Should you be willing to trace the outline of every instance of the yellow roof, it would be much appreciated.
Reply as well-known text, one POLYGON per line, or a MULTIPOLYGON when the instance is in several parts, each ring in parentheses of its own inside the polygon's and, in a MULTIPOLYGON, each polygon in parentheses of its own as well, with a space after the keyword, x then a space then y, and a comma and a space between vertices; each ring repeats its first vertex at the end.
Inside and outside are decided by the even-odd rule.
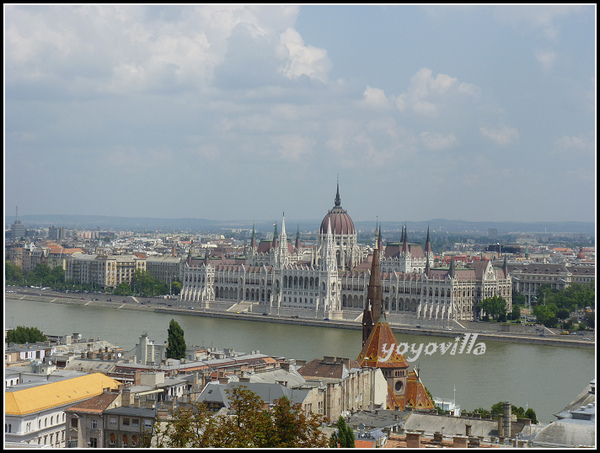
POLYGON ((104 388, 116 389, 120 385, 117 381, 101 373, 92 374, 50 383, 16 391, 5 391, 5 415, 23 415, 40 411, 72 403, 74 404, 78 402, 103 393, 104 388))

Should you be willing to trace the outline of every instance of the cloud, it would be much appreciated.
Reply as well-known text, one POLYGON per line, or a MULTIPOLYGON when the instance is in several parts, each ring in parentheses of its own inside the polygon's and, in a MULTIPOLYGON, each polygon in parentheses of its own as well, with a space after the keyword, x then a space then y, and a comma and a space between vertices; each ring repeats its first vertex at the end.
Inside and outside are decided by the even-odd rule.
POLYGON ((543 70, 546 72, 550 71, 553 68, 556 61, 556 53, 552 51, 541 51, 539 50, 534 52, 534 57, 540 64, 543 70))
MULTIPOLYGON (((520 5, 518 6, 506 5, 499 6, 495 8, 495 16, 500 23, 508 24, 523 31, 538 33, 547 40, 555 41, 559 38, 560 32, 560 27, 557 23, 559 19, 572 14, 580 14, 586 12, 586 8, 578 5, 520 5)), ((591 10, 587 9, 588 13, 591 10)))
POLYGON ((448 149, 454 147, 459 143, 454 133, 451 133, 447 135, 443 135, 438 133, 428 131, 424 131, 419 135, 420 142, 426 149, 434 151, 439 151, 448 149))
POLYGON ((367 107, 382 108, 390 108, 390 102, 385 93, 382 89, 374 88, 367 86, 363 94, 363 98, 360 104, 367 107))
POLYGON ((277 56, 284 60, 279 70, 287 77, 291 79, 295 79, 305 75, 312 79, 318 80, 322 82, 326 82, 328 73, 331 68, 331 64, 328 59, 326 50, 317 48, 312 46, 306 46, 300 34, 292 28, 288 28, 280 37, 280 44, 277 48, 277 56))
POLYGON ((310 155, 315 144, 315 140, 295 134, 285 135, 277 136, 272 138, 273 143, 277 145, 277 154, 285 160, 293 161, 297 162, 308 155, 310 155))
POLYGON ((505 125, 501 125, 501 126, 493 128, 494 127, 480 127, 480 134, 485 138, 493 142, 498 145, 505 146, 513 143, 519 140, 519 131, 515 128, 509 127, 505 125))
POLYGON ((406 92, 399 95, 395 100, 396 106, 399 111, 407 113, 411 112, 420 116, 433 117, 439 116, 442 112, 451 107, 454 102, 463 97, 474 97, 478 95, 480 91, 478 87, 471 84, 459 83, 458 79, 452 77, 446 74, 439 74, 433 78, 433 70, 426 68, 421 68, 411 79, 411 83, 406 92))
POLYGON ((594 149, 595 145, 594 140, 591 140, 582 136, 563 136, 555 141, 552 151, 553 155, 558 155, 569 158, 580 156, 594 156, 594 149))

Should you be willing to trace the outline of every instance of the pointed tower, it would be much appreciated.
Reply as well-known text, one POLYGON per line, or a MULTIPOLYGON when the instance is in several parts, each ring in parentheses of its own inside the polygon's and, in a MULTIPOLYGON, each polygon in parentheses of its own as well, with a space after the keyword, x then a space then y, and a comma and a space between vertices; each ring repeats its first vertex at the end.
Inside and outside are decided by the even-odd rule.
POLYGON ((455 276, 455 268, 454 261, 453 257, 451 257, 451 261, 449 270, 449 274, 451 278, 454 278, 455 276))
POLYGON ((385 315, 382 310, 382 294, 381 277, 379 257, 379 249, 375 247, 373 254, 370 279, 368 287, 367 298, 363 314, 362 327, 362 341, 363 347, 372 331, 376 321, 383 315, 385 320, 385 315))
POLYGON ((278 262, 280 267, 283 267, 287 265, 289 260, 289 253, 285 223, 284 212, 282 215, 282 230, 278 246, 278 262))
POLYGON ((274 226, 274 232, 271 247, 275 249, 278 245, 278 235, 277 224, 275 221, 274 226))
POLYGON ((433 258, 433 254, 431 244, 430 235, 429 224, 428 226, 424 252, 426 257, 429 259, 433 258))
POLYGON ((250 245, 251 249, 255 251, 257 247, 255 230, 255 226, 253 223, 253 227, 252 232, 250 245))
POLYGON ((297 252, 299 250, 302 246, 301 242, 300 237, 299 225, 297 225, 297 232, 294 246, 297 252))

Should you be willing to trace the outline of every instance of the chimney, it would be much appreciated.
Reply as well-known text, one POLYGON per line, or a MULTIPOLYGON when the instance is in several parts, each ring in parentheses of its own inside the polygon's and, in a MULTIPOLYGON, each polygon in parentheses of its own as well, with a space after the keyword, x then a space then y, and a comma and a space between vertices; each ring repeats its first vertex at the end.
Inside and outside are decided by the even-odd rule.
MULTIPOLYGON (((406 435, 406 447, 409 448, 421 448, 421 433, 417 432, 407 432, 406 435)), ((466 447, 466 443, 465 441, 465 445, 466 447)))
POLYGON ((456 448, 462 448, 466 449, 468 446, 468 438, 465 436, 453 436, 453 447, 456 448))
POLYGON ((125 388, 123 389, 122 398, 122 407, 130 407, 131 403, 131 389, 129 388, 125 388))
POLYGON ((503 404, 504 414, 504 436, 510 438, 511 436, 511 403, 507 401, 503 404))
POLYGON ((140 396, 137 394, 135 394, 134 399, 134 407, 136 408, 140 408, 140 396))
POLYGON ((290 370, 290 363, 286 361, 287 362, 282 362, 281 365, 280 364, 282 370, 289 372, 290 370))

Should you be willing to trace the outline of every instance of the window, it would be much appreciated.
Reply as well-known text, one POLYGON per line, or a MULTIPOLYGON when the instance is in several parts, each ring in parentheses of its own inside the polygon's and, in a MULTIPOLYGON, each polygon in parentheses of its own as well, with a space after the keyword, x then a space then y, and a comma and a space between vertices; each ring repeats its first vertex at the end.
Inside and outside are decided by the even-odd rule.
POLYGON ((90 422, 90 428, 92 429, 96 429, 97 427, 97 420, 95 419, 91 419, 90 422))
POLYGON ((152 428, 153 424, 153 421, 150 419, 146 419, 145 418, 144 423, 145 428, 152 428))
POLYGON ((124 433, 123 438, 122 447, 126 447, 127 445, 128 440, 128 436, 125 434, 124 433))
POLYGON ((139 419, 132 419, 132 426, 135 427, 139 427, 139 419))
POLYGON ((137 447, 137 436, 133 435, 131 441, 131 446, 135 447, 136 445, 137 447))
POLYGON ((125 426, 129 426, 130 424, 130 419, 128 418, 123 418, 123 425, 125 426))
POLYGON ((73 417, 72 419, 71 417, 71 427, 73 428, 77 428, 78 426, 78 419, 73 417))
POLYGON ((110 445, 114 446, 115 444, 115 435, 114 433, 110 435, 110 445))
POLYGON ((117 422, 117 418, 113 416, 111 418, 110 416, 109 422, 111 425, 115 425, 117 422))

